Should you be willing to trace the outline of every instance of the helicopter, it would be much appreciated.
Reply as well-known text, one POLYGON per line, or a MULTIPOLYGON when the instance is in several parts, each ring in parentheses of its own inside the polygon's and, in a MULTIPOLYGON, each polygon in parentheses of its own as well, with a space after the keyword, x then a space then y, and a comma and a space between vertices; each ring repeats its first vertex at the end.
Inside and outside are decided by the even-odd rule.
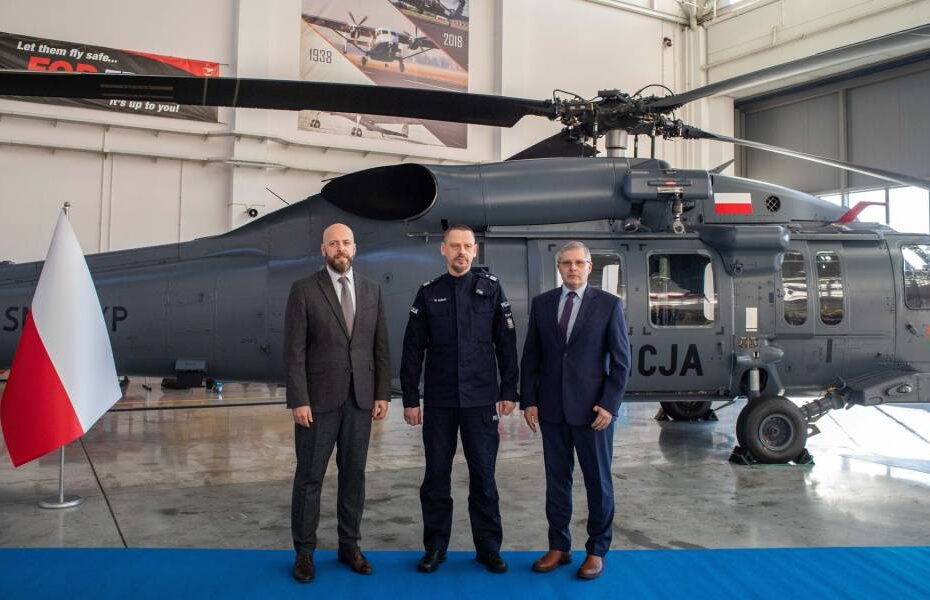
MULTIPOLYGON (((748 398, 737 419, 735 457, 746 463, 807 463, 806 439, 817 432, 816 421, 836 408, 930 401, 930 235, 899 233, 885 226, 858 222, 851 210, 786 187, 722 174, 722 169, 678 169, 654 156, 656 138, 707 139, 778 153, 929 190, 926 179, 704 131, 674 118, 671 113, 685 103, 778 76, 799 73, 819 62, 868 55, 871 42, 863 42, 681 93, 658 96, 604 89, 594 100, 566 95, 540 100, 454 92, 300 81, 0 71, 0 96, 153 99, 198 105, 353 112, 507 127, 530 115, 560 122, 562 131, 505 161, 461 166, 407 163, 364 170, 332 179, 317 194, 222 235, 181 243, 92 255, 87 257, 109 329, 119 373, 283 382, 282 340, 286 299, 291 283, 324 266, 317 248, 323 229, 337 220, 353 228, 359 249, 355 266, 382 286, 396 378, 406 314, 420 284, 446 269, 436 245, 450 224, 468 224, 480 238, 477 264, 498 276, 511 303, 519 337, 526 328, 530 298, 557 285, 556 252, 567 240, 583 240, 592 251, 592 284, 623 298, 632 349, 632 366, 626 401, 659 402, 668 417, 678 420, 707 419, 714 402, 748 398), (651 157, 625 156, 629 135, 652 140, 651 157), (788 396, 814 395, 799 407, 788 396), (606 157, 592 142, 606 137, 606 157)), ((0 266, 0 368, 9 366, 42 263, 0 266)))

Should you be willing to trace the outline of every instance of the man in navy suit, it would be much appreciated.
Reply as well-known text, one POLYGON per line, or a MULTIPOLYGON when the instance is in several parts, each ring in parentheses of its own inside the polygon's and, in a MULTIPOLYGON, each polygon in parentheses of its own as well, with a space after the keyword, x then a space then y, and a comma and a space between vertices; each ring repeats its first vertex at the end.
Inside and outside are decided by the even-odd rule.
POLYGON ((604 558, 611 543, 614 502, 611 470, 614 421, 621 403, 630 368, 630 351, 621 299, 587 284, 592 266, 590 250, 582 243, 573 241, 562 247, 556 261, 564 285, 533 298, 521 366, 521 404, 527 424, 535 432, 538 424, 542 431, 546 484, 546 514, 549 525, 549 551, 532 565, 535 571, 548 572, 571 561, 570 523, 572 510, 572 478, 575 451, 584 477, 589 511, 587 529, 586 558, 576 574, 582 579, 595 579, 603 572, 604 558))

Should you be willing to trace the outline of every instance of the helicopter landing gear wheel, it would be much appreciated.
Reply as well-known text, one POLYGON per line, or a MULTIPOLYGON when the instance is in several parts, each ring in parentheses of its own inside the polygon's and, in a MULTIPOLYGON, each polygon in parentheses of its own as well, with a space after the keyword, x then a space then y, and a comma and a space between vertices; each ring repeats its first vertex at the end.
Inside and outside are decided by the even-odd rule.
POLYGON ((808 433, 808 428, 806 420, 797 406, 786 398, 779 396, 751 400, 742 410, 737 420, 737 438, 740 446, 748 450, 758 462, 769 464, 787 463, 798 458, 805 449, 808 433))
POLYGON ((313 128, 318 128, 321 126, 321 122, 317 119, 313 119, 309 125, 313 128))
POLYGON ((666 415, 675 421, 696 421, 705 420, 713 412, 711 408, 712 403, 709 401, 694 401, 692 402, 661 402, 660 404, 666 415))

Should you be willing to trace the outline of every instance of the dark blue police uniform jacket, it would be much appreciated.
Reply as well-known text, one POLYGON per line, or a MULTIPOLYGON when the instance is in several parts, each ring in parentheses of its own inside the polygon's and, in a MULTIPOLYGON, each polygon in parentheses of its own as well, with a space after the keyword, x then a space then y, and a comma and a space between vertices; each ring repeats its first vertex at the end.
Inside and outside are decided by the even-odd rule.
POLYGON ((424 355, 426 359, 424 402, 437 407, 474 407, 491 405, 500 400, 516 400, 518 374, 515 331, 511 307, 495 275, 482 271, 471 271, 459 277, 445 274, 421 286, 410 311, 405 337, 400 373, 404 407, 416 407, 420 405, 419 384, 424 355), (498 368, 500 373, 500 387, 497 378, 498 368))
POLYGON ((593 408, 596 404, 616 416, 621 403, 630 368, 630 351, 621 299, 588 285, 567 345, 558 326, 558 305, 561 293, 560 287, 533 298, 521 366, 521 408, 538 406, 540 422, 563 422, 575 426, 590 425, 596 417, 593 408))

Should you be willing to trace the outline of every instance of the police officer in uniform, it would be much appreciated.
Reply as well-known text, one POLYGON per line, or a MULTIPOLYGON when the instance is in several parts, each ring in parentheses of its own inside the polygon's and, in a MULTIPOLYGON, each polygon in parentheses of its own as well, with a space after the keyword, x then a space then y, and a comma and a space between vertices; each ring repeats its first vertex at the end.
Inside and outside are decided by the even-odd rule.
POLYGON ((434 572, 445 559, 452 525, 451 472, 459 431, 469 471, 468 508, 477 558, 491 572, 504 573, 508 566, 500 555, 502 529, 495 475, 495 466, 499 443, 499 415, 509 415, 514 409, 518 376, 515 329, 511 308, 497 278, 489 273, 470 270, 478 249, 474 232, 465 225, 454 225, 446 231, 440 249, 447 262, 449 272, 421 286, 410 310, 400 371, 405 421, 412 426, 422 424, 426 466, 420 493, 423 516, 425 553, 418 563, 420 572, 434 572), (424 394, 424 407, 421 413, 419 384, 424 355, 426 359, 424 394))

